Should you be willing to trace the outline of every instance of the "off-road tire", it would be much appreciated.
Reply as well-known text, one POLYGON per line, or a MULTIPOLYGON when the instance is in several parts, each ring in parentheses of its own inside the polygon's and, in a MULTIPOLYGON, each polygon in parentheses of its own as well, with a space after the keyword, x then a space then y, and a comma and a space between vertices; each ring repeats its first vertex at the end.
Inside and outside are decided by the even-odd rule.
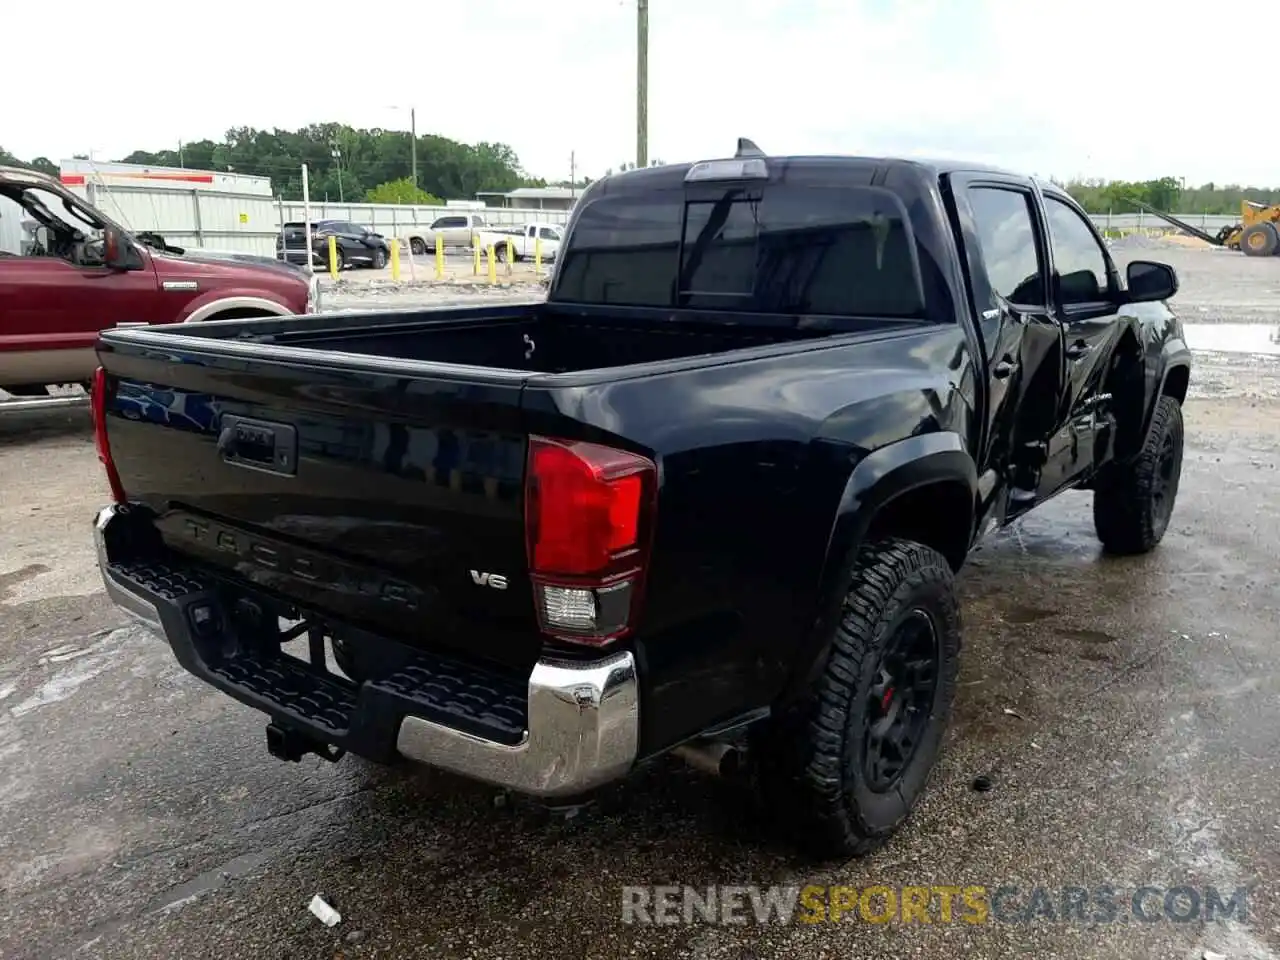
POLYGON ((1107 552, 1119 555, 1134 555, 1148 552, 1161 542, 1173 511, 1180 479, 1184 445, 1184 428, 1181 407, 1176 398, 1162 395, 1157 402, 1151 426, 1140 454, 1130 463, 1113 465, 1105 469, 1095 485, 1093 513, 1096 534, 1107 552), (1162 479, 1162 468, 1166 456, 1171 456, 1172 475, 1162 479))
POLYGON ((807 695, 758 734, 751 745, 759 794, 775 822, 784 824, 796 844, 814 858, 827 861, 867 855, 885 843, 906 820, 926 784, 939 753, 955 691, 961 641, 961 620, 951 567, 939 552, 913 541, 886 539, 860 548, 831 638, 825 665, 807 695), (869 695, 877 676, 882 653, 897 624, 921 609, 932 619, 938 656, 932 706, 914 752, 894 790, 884 794, 871 791, 863 774, 869 695))

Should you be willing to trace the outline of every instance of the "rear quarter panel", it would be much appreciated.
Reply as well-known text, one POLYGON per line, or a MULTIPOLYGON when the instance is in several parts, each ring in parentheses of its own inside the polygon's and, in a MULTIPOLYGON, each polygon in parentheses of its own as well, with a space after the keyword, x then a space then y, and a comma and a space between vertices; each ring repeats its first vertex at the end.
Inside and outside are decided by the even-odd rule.
POLYGON ((530 431, 557 435, 567 419, 590 425, 588 438, 654 455, 660 467, 659 509, 645 610, 635 643, 650 693, 642 716, 644 749, 654 751, 751 708, 768 705, 783 687, 812 623, 832 527, 854 469, 872 453, 909 437, 948 432, 963 446, 974 427, 971 349, 959 326, 931 326, 751 361, 726 362, 590 386, 560 388, 529 384, 523 399, 530 431))

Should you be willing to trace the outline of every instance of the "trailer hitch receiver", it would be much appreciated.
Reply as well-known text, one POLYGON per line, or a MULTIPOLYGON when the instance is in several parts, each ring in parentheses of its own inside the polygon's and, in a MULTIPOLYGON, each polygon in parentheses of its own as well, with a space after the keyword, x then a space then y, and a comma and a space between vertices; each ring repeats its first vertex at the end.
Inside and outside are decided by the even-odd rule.
POLYGON ((278 759, 291 762, 299 762, 305 755, 313 753, 330 762, 338 762, 345 754, 345 750, 323 742, 298 731, 275 723, 269 723, 266 729, 267 744, 269 753, 278 759))

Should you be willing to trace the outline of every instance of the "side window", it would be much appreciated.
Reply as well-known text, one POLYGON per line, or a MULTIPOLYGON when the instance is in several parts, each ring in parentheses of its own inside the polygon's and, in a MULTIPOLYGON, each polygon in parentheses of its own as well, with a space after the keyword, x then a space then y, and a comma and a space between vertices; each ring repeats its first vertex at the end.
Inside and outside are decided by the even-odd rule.
POLYGON ((472 227, 482 227, 486 226, 486 221, 482 216, 476 215, 472 215, 472 227))
POLYGON ((16 257, 30 255, 33 249, 37 249, 37 233, 38 225, 27 213, 22 206, 8 196, 0 195, 0 256, 16 257))
POLYGON ((1097 302, 1107 298, 1110 291, 1110 282, 1105 253, 1088 225, 1076 210, 1060 200, 1046 195, 1045 204, 1055 268, 1059 276, 1063 305, 1097 302))
POLYGON ((540 238, 547 240, 556 241, 560 240, 560 236, 557 231, 549 227, 542 227, 539 232, 540 238))
POLYGON ((1042 307, 1046 303, 1041 274, 1041 265, 1037 250, 1029 195, 1019 191, 989 187, 974 187, 967 192, 978 231, 982 255, 993 292, 1011 303, 1042 307))

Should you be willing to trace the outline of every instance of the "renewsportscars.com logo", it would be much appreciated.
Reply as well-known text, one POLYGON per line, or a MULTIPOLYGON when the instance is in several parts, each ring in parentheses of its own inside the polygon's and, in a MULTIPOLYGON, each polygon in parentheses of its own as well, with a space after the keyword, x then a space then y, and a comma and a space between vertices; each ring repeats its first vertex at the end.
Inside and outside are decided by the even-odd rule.
POLYGON ((1134 888, 1103 886, 1033 887, 935 884, 912 886, 739 885, 735 886, 623 886, 622 891, 622 922, 629 924, 773 924, 855 922, 875 924, 1008 923, 1060 922, 1084 924, 1247 921, 1247 888, 1240 887, 1228 892, 1211 887, 1145 885, 1134 888))

